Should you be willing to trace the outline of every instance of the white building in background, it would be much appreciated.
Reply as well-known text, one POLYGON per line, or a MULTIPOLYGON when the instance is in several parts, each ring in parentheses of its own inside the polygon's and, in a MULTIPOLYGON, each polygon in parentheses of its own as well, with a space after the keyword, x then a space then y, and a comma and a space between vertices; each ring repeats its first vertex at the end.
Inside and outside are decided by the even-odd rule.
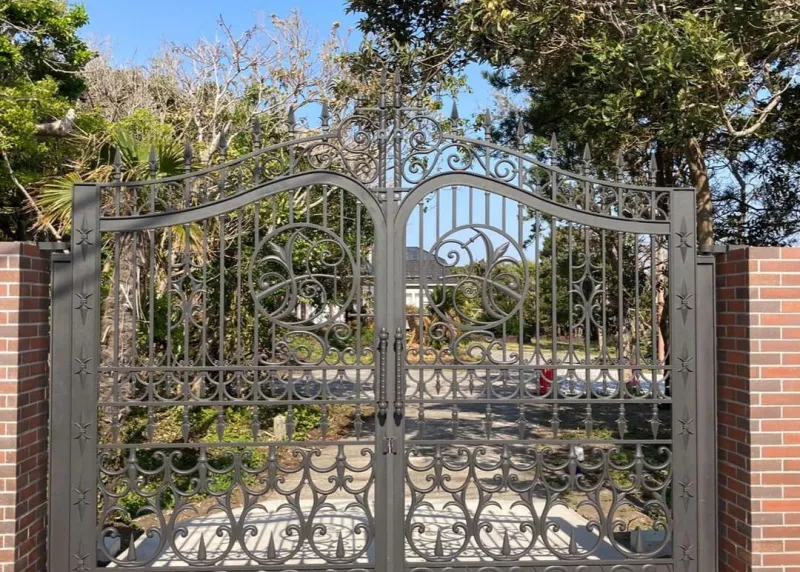
MULTIPOLYGON (((442 279, 450 273, 445 260, 436 258, 431 252, 417 247, 406 247, 405 305, 420 310, 420 300, 423 313, 429 304, 428 299, 420 285, 425 283, 429 289, 444 283, 442 279)), ((334 304, 329 304, 323 313, 319 313, 314 319, 314 323, 321 323, 340 312, 340 307, 334 304)), ((315 310, 309 304, 299 303, 296 309, 296 315, 298 319, 303 319, 314 314, 315 310)), ((368 285, 364 285, 366 297, 373 298, 373 286, 370 279, 368 285)), ((367 260, 367 265, 372 266, 371 253, 367 260)), ((373 273, 370 268, 369 274, 373 273)))

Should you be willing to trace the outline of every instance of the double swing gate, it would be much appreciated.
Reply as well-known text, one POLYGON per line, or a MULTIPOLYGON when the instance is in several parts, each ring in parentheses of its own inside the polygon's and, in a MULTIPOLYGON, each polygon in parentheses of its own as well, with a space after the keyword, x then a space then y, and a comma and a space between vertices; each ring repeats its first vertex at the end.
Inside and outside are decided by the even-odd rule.
POLYGON ((291 124, 285 143, 266 146, 256 125, 251 153, 196 171, 187 146, 184 174, 157 179, 158 157, 151 157, 151 180, 128 182, 120 171, 110 183, 75 185, 71 251, 54 261, 52 458, 49 525, 51 571, 83 572, 99 568, 215 570, 358 570, 432 572, 686 572, 711 570, 714 562, 713 501, 713 316, 710 266, 697 264, 693 190, 636 185, 620 172, 601 181, 587 160, 577 174, 559 168, 557 144, 538 157, 462 133, 454 118, 445 122, 403 103, 400 82, 383 79, 378 102, 332 122, 326 109, 319 132, 298 138, 291 124))

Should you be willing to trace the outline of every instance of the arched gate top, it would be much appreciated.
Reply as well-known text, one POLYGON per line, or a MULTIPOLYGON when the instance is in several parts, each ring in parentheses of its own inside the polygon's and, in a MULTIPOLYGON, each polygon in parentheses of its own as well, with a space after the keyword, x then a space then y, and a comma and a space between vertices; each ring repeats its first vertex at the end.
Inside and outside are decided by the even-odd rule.
MULTIPOLYGON (((327 106, 323 106, 321 127, 317 134, 297 137, 294 113, 290 112, 288 139, 277 144, 260 147, 260 127, 254 126, 254 151, 221 163, 170 177, 136 181, 117 180, 99 184, 104 198, 103 218, 123 218, 166 213, 218 202, 263 186, 267 183, 307 172, 336 172, 353 179, 385 201, 387 195, 402 201, 411 190, 432 177, 448 173, 467 173, 515 187, 544 201, 602 216, 639 221, 668 221, 673 191, 694 191, 690 188, 655 187, 624 180, 620 164, 614 181, 593 176, 588 152, 580 172, 572 172, 557 166, 557 143, 552 142, 549 161, 544 161, 521 150, 489 141, 492 120, 487 114, 481 117, 487 136, 484 140, 469 136, 457 128, 458 113, 455 107, 449 119, 443 119, 417 106, 404 106, 397 74, 391 87, 384 78, 376 107, 357 106, 332 125, 327 106)), ((520 125, 518 136, 521 148, 525 135, 520 125)))

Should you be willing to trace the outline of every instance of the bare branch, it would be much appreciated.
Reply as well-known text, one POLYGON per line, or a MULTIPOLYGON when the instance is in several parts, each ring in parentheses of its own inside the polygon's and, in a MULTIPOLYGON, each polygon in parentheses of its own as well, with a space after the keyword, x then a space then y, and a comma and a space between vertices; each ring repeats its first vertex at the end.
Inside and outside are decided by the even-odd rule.
POLYGON ((757 115, 758 119, 751 125, 744 129, 736 130, 733 126, 730 118, 721 104, 720 111, 727 130, 732 137, 739 138, 748 136, 757 132, 765 122, 769 116, 769 114, 773 111, 780 101, 782 92, 772 97, 765 107, 760 110, 757 115))

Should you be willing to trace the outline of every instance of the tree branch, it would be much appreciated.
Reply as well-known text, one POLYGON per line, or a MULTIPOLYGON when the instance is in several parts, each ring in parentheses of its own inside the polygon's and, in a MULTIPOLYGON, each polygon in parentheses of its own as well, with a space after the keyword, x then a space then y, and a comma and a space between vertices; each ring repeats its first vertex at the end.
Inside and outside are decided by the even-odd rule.
POLYGON ((35 135, 51 137, 63 137, 72 133, 75 126, 76 113, 74 109, 70 108, 66 113, 64 118, 55 121, 37 124, 35 128, 35 135))
POLYGON ((44 217, 33 198, 22 183, 16 177, 5 149, 1 151, 3 159, 12 181, 27 200, 34 211, 35 212, 40 223, 50 231, 56 240, 61 240, 63 237, 44 217))

